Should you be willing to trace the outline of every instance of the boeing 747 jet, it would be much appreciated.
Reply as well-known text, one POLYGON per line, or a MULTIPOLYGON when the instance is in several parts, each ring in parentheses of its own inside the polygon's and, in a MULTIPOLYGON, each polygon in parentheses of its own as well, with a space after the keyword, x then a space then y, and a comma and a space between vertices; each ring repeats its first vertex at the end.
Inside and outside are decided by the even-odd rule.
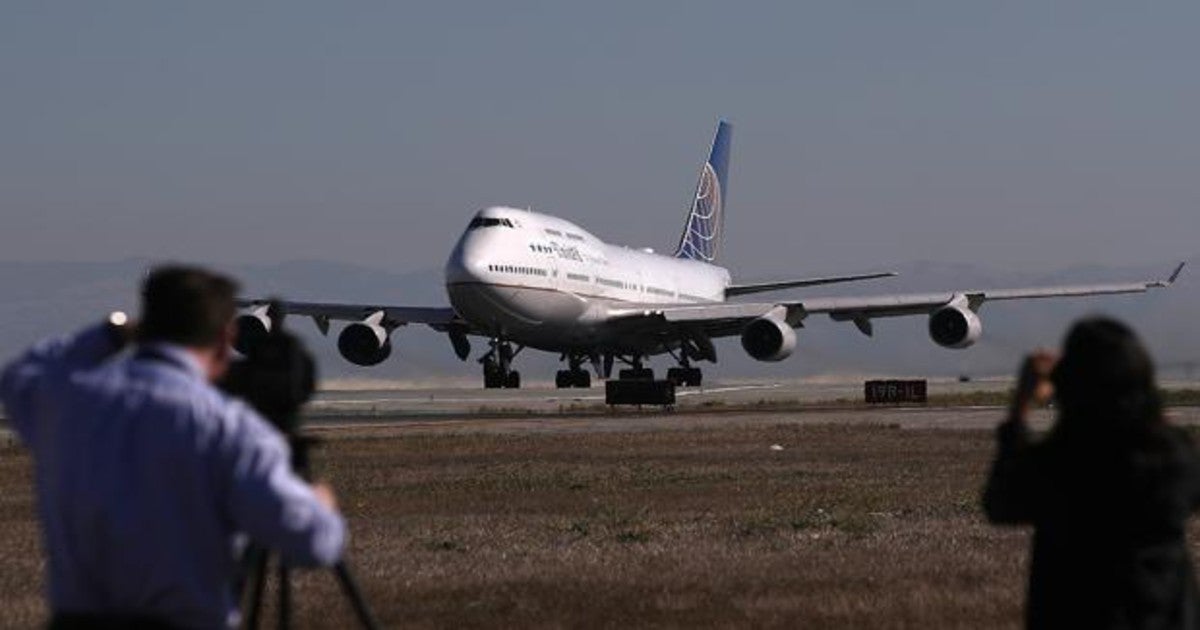
MULTIPOLYGON (((722 242, 732 127, 722 120, 701 172, 678 244, 671 256, 609 244, 576 224, 554 216, 503 206, 485 208, 472 217, 450 254, 444 270, 448 306, 432 308, 379 304, 281 302, 285 313, 311 317, 323 334, 328 334, 331 321, 346 321, 336 341, 342 357, 359 366, 377 366, 393 353, 392 335, 398 327, 421 323, 447 335, 457 356, 464 361, 471 355, 471 336, 487 339, 487 349, 479 359, 486 388, 519 388, 521 379, 513 361, 526 347, 559 354, 567 366, 555 376, 558 387, 590 387, 591 373, 583 367, 589 363, 600 378, 610 378, 615 361, 628 366, 617 373, 620 380, 652 380, 653 372, 644 365, 648 357, 668 354, 676 364, 666 375, 678 385, 699 386, 703 377, 694 362, 717 362, 713 339, 739 335, 745 352, 759 361, 779 361, 794 353, 798 329, 809 316, 822 315, 851 323, 870 336, 874 318, 927 315, 929 336, 939 346, 962 349, 974 344, 983 333, 979 310, 988 301, 1133 293, 1171 285, 1183 268, 1181 263, 1167 279, 1125 283, 986 290, 953 290, 937 293, 813 298, 773 301, 730 301, 736 297, 784 289, 866 280, 894 275, 889 272, 794 279, 755 284, 735 284, 729 271, 718 264, 722 242)), ((238 318, 240 348, 270 331, 266 300, 242 300, 245 311, 238 318)))

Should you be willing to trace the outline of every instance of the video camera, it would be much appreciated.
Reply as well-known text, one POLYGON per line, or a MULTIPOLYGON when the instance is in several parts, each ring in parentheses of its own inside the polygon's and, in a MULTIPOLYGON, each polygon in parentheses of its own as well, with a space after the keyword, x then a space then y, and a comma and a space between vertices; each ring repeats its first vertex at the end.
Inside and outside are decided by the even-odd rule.
MULTIPOLYGON (((300 409, 313 396, 316 379, 315 361, 299 338, 283 329, 284 312, 278 300, 272 300, 267 309, 269 325, 266 333, 239 340, 238 346, 244 358, 233 363, 219 385, 226 392, 246 401, 285 434, 291 447, 292 466, 301 477, 310 478, 308 450, 316 443, 315 437, 299 435, 300 409)), ((246 614, 246 628, 257 628, 261 613, 269 559, 267 550, 251 545, 244 560, 248 570, 246 580, 240 588, 246 614)), ((344 559, 332 568, 362 627, 372 629, 380 627, 344 559)), ((280 564, 277 610, 281 629, 290 627, 291 590, 288 566, 280 564)))
POLYGON ((232 362, 226 375, 219 384, 223 390, 246 401, 287 436, 295 437, 300 425, 300 409, 312 396, 315 390, 316 374, 315 361, 299 338, 285 330, 283 325, 284 313, 279 301, 271 301, 267 311, 270 323, 267 334, 244 340, 239 345, 244 355, 243 359, 232 362))

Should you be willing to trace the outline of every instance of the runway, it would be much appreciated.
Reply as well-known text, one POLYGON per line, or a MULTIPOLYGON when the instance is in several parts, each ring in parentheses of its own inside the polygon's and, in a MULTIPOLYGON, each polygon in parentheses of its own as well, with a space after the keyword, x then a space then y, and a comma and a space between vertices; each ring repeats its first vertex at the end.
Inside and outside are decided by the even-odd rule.
MULTIPOLYGON (((401 390, 343 390, 322 392, 309 406, 308 426, 320 432, 354 428, 370 434, 469 432, 496 433, 522 432, 545 433, 580 433, 679 430, 716 427, 791 425, 877 425, 908 429, 990 430, 1004 418, 1003 394, 1011 384, 1007 379, 963 383, 949 379, 929 382, 930 405, 869 406, 862 403, 862 381, 838 382, 769 381, 718 383, 709 387, 679 390, 675 409, 616 407, 605 406, 603 389, 560 390, 549 387, 534 387, 518 390, 485 390, 481 388, 440 388, 401 390), (988 404, 962 403, 977 395, 988 404)), ((1200 425, 1200 407, 1174 407, 1167 414, 1175 423, 1200 425)), ((1036 411, 1031 418, 1034 428, 1047 428, 1053 420, 1053 409, 1036 411)))
MULTIPOLYGON (((495 389, 489 390, 474 386, 373 389, 339 388, 320 392, 308 407, 315 417, 341 413, 362 414, 450 414, 525 411, 536 413, 576 411, 604 407, 604 389, 602 381, 587 389, 558 389, 543 383, 516 390, 495 389)), ((676 394, 680 409, 763 404, 799 403, 810 404, 861 402, 863 395, 863 379, 791 380, 764 380, 717 381, 700 388, 678 388, 676 394)), ((952 379, 929 379, 930 396, 958 395, 974 392, 1001 392, 1009 386, 1009 379, 989 379, 962 383, 952 379)))
MULTIPOLYGON (((701 388, 677 390, 678 403, 673 410, 605 406, 603 387, 559 390, 543 383, 517 390, 486 390, 478 386, 408 387, 358 389, 341 384, 335 389, 321 390, 305 409, 305 426, 319 432, 354 430, 369 435, 463 432, 500 433, 589 433, 676 430, 717 427, 792 425, 875 425, 909 429, 989 430, 1004 418, 1003 393, 1012 385, 1009 379, 979 380, 963 383, 953 379, 929 379, 930 405, 872 406, 862 404, 862 379, 800 381, 759 380, 719 382, 701 388), (981 398, 985 404, 971 404, 971 398, 981 398)), ((1168 408, 1168 417, 1177 424, 1200 425, 1200 406, 1168 408)), ((1046 428, 1053 420, 1053 410, 1042 410, 1033 415, 1034 428, 1046 428)), ((11 433, 0 424, 0 440, 13 441, 11 433)))

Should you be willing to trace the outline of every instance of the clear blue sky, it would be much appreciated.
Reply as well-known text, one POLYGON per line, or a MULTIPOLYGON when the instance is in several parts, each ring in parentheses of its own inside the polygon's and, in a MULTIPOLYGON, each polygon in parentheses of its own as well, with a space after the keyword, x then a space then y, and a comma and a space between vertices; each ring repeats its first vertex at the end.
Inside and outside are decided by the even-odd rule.
POLYGON ((1200 254, 1200 2, 846 2, 799 3, 459 3, 9 2, 0 17, 0 258, 11 260, 108 260, 138 256, 259 262, 317 258, 405 270, 439 265, 472 212, 491 203, 527 206, 576 220, 606 239, 667 249, 677 240, 690 190, 718 116, 736 125, 728 213, 727 262, 751 275, 787 269, 814 272, 874 268, 920 258, 1028 268, 1095 262, 1123 264, 1156 262, 1200 254))

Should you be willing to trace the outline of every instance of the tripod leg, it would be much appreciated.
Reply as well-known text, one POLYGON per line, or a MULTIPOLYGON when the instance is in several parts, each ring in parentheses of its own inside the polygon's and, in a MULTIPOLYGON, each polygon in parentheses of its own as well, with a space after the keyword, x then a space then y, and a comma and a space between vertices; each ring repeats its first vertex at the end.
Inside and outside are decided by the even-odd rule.
POLYGON ((278 568, 279 586, 279 607, 277 613, 278 617, 278 627, 281 630, 286 630, 290 627, 291 611, 291 592, 289 576, 289 569, 284 562, 280 559, 278 568))
POLYGON ((374 617, 365 600, 350 570, 344 560, 334 565, 334 572, 345 594, 353 607, 362 627, 372 630, 380 628, 379 623, 374 617))
POLYGON ((244 614, 245 618, 244 629, 249 630, 257 630, 262 604, 263 594, 265 586, 268 555, 265 550, 253 548, 248 562, 249 574, 245 584, 248 600, 244 592, 244 614))

